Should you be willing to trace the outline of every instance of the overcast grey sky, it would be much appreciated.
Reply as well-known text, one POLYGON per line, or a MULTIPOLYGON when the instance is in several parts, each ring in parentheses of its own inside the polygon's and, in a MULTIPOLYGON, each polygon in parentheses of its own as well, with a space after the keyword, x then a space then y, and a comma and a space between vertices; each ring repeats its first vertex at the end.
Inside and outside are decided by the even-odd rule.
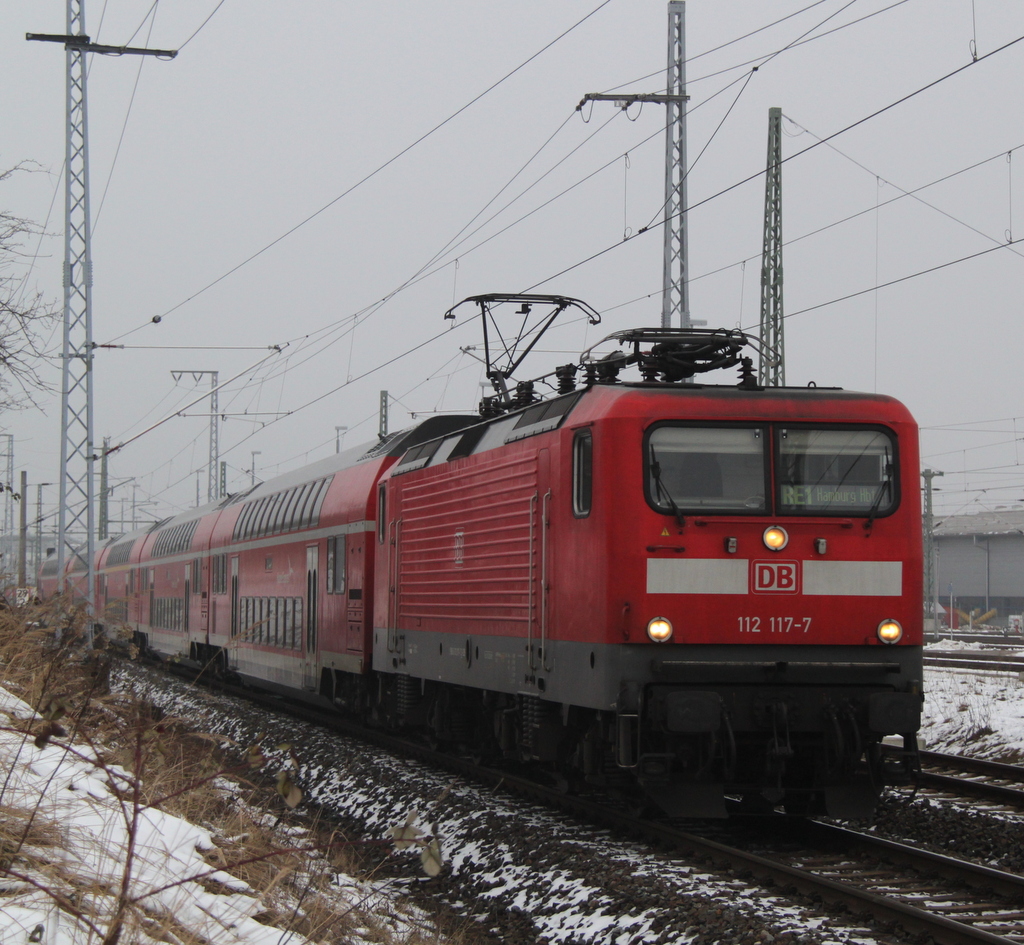
MULTIPOLYGON (((328 0, 283 5, 262 0, 87 0, 86 25, 96 42, 182 49, 175 61, 93 56, 89 81, 95 340, 141 347, 100 351, 96 363, 96 434, 121 442, 197 396, 191 377, 175 384, 172 370, 218 370, 224 380, 268 354, 258 350, 172 350, 150 346, 286 346, 221 393, 221 446, 232 490, 247 483, 255 449, 258 476, 267 477, 334 451, 336 425, 348 426, 347 445, 375 437, 378 390, 391 392, 393 429, 430 410, 473 409, 480 392, 481 366, 459 348, 479 341, 469 317, 445 334, 444 310, 470 293, 530 290, 580 296, 605 315, 599 329, 572 321, 548 338, 533 374, 570 359, 604 332, 660 322, 661 229, 623 240, 658 219, 663 197, 664 109, 652 104, 622 113, 608 103, 573 112, 587 91, 664 89, 667 3, 588 0, 371 4, 328 0)), ((1021 465, 1024 248, 1006 244, 1024 233, 1024 46, 1024 27, 1024 5, 1014 0, 688 0, 691 311, 713 327, 757 326, 764 177, 733 187, 764 168, 768 107, 784 109, 784 157, 894 105, 783 166, 787 380, 889 393, 906 402, 923 427, 923 462, 946 472, 937 506, 944 512, 1022 503, 1024 484, 1021 465)), ((6 0, 0 35, 0 167, 33 160, 42 170, 0 184, 0 206, 48 226, 26 286, 61 297, 65 55, 58 45, 25 42, 25 32, 65 32, 63 0, 6 0)), ((136 477, 138 496, 163 513, 195 503, 196 469, 205 469, 208 430, 199 405, 113 457, 112 478, 136 477)), ((38 410, 0 417, 32 482, 55 480, 59 453, 59 391, 38 410)))

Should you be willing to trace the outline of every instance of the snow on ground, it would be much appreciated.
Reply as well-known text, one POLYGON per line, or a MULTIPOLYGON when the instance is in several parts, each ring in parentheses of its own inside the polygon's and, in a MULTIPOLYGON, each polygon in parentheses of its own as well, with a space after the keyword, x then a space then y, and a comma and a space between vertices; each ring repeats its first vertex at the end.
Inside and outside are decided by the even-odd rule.
MULTIPOLYGON (((925 706, 921 733, 927 749, 969 755, 1018 764, 1024 763, 1024 673, 928 667, 925 671, 925 706)), ((942 641, 926 646, 926 653, 937 656, 940 652, 980 650, 982 645, 951 641, 942 641)), ((1010 651, 1015 655, 1024 654, 1024 650, 1010 651)))
MULTIPOLYGON (((127 783, 127 774, 118 768, 100 766, 84 748, 76 755, 53 743, 37 748, 30 737, 11 731, 36 718, 29 706, 0 687, 0 729, 0 801, 0 810, 8 823, 35 810, 35 827, 54 830, 60 837, 54 845, 25 851, 40 854, 40 866, 27 867, 20 883, 8 875, 0 892, 0 945, 30 941, 50 945, 81 945, 101 938, 33 882, 47 889, 77 890, 76 902, 94 907, 93 925, 105 930, 123 878, 131 807, 120 800, 114 789, 127 783)), ((211 873, 203 854, 215 845, 209 831, 157 810, 145 809, 140 814, 129 886, 130 896, 143 896, 154 916, 173 916, 178 923, 215 945, 301 945, 306 940, 254 920, 263 908, 257 892, 226 872, 214 872, 215 887, 186 879, 211 873)), ((1024 763, 1024 682, 1017 673, 930 668, 925 675, 926 700, 922 732, 926 747, 1024 763)), ((596 891, 568 872, 552 871, 547 877, 547 897, 560 886, 560 909, 540 924, 551 941, 611 940, 599 927, 610 922, 632 940, 650 933, 649 918, 642 909, 628 919, 613 909, 606 915, 593 908, 596 891)), ((517 865, 491 861, 478 873, 477 895, 499 899, 530 886, 516 883, 517 865)), ((470 814, 460 837, 450 821, 445 839, 452 870, 475 860, 470 814)), ((361 798, 364 815, 394 823, 396 798, 361 798)), ((673 864, 680 887, 715 895, 702 871, 673 864)), ((338 773, 326 768, 308 773, 321 789, 313 793, 345 795, 354 785, 333 783, 338 773)), ((488 812, 483 797, 471 804, 493 832, 506 817, 510 828, 516 820, 497 803, 488 812)), ((374 896, 373 888, 339 876, 339 896, 344 904, 374 896)), ((398 783, 412 780, 408 765, 397 778, 379 777, 385 795, 398 783)), ((543 829, 558 832, 559 818, 549 818, 543 829)), ((587 845, 579 836, 565 836, 566 845, 587 845)), ((743 902, 749 908, 771 908, 770 902, 743 902)), ((970 648, 941 643, 930 650, 970 648)), ((517 905, 529 913, 534 905, 527 898, 517 905)), ((663 881, 668 863, 656 864, 663 881)), ((731 891, 735 900, 746 899, 739 890, 731 891)))
MULTIPOLYGON (((11 851, 4 849, 6 871, 0 890, 0 944, 84 945, 101 941, 110 925, 130 861, 126 892, 152 920, 154 936, 167 921, 195 939, 217 945, 304 945, 306 938, 259 922, 253 917, 266 910, 257 891, 227 872, 212 868, 202 855, 216 846, 209 831, 157 809, 132 805, 129 774, 116 766, 101 764, 89 749, 80 745, 70 750, 53 742, 37 748, 33 735, 22 734, 28 723, 40 721, 30 706, 0 687, 0 822, 6 836, 16 836, 31 820, 32 833, 18 855, 7 861, 11 851)), ((339 874, 339 914, 376 897, 372 887, 339 874)), ((155 941, 141 932, 129 938, 134 944, 155 941)), ((381 941, 379 928, 371 940, 381 941)))
POLYGON ((767 941, 762 932, 775 940, 810 945, 850 945, 876 942, 874 935, 827 914, 797 904, 786 896, 672 855, 662 857, 643 844, 633 845, 599 828, 461 779, 294 719, 245 712, 216 695, 177 684, 153 683, 143 674, 117 673, 112 685, 162 705, 167 712, 244 745, 259 731, 269 743, 287 737, 302 758, 301 781, 311 799, 344 820, 351 820, 365 836, 379 836, 414 812, 417 824, 437 830, 447 869, 437 895, 454 914, 473 918, 495 933, 509 935, 507 917, 520 916, 529 929, 525 936, 517 929, 503 941, 563 943, 567 945, 632 945, 652 943, 767 941))

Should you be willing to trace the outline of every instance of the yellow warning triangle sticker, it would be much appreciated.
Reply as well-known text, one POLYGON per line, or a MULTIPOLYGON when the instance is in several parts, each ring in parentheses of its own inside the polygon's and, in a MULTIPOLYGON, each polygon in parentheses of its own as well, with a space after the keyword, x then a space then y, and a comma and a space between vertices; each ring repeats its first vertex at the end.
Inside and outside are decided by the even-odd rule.
POLYGON ((661 534, 662 537, 669 537, 670 533, 666 526, 664 527, 661 534))

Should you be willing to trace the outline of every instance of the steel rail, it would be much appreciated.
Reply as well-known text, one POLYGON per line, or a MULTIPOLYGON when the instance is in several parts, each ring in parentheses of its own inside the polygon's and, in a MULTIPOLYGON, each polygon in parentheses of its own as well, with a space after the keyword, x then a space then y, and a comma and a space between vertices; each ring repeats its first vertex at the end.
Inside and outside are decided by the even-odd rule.
POLYGON ((987 800, 1024 809, 1024 790, 952 776, 923 771, 918 777, 918 783, 922 786, 960 795, 967 795, 975 798, 987 800))
POLYGON ((1024 809, 1024 768, 997 762, 921 750, 920 759, 928 767, 920 772, 917 781, 918 785, 962 796, 974 797, 1024 809), (988 778, 1018 783, 1023 787, 1015 787, 941 773, 928 768, 941 768, 982 775, 988 778))
POLYGON ((918 753, 922 761, 937 767, 944 767, 991 776, 999 779, 1024 783, 1024 767, 978 758, 923 750, 918 753))
POLYGON ((946 653, 940 656, 925 655, 923 662, 926 668, 954 668, 982 670, 992 672, 1004 672, 1009 673, 1024 672, 1024 657, 1013 657, 1002 654, 991 654, 973 653, 963 656, 946 653))

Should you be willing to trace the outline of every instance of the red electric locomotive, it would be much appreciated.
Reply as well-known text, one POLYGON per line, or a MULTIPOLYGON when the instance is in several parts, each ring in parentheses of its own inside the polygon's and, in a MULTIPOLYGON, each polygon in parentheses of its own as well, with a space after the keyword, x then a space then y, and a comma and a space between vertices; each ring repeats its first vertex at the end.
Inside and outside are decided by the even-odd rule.
POLYGON ((910 778, 922 703, 922 571, 917 429, 907 410, 889 397, 822 388, 760 388, 738 333, 645 329, 613 337, 627 351, 557 369, 558 395, 540 401, 527 381, 511 394, 506 384, 522 360, 510 353, 507 368, 496 369, 486 347, 490 306, 515 299, 527 315, 532 305, 550 303, 558 313, 575 301, 557 297, 480 297, 489 375, 497 393, 482 404, 483 417, 435 417, 366 451, 350 451, 118 541, 99 553, 101 598, 161 653, 181 655, 283 690, 312 694, 386 724, 421 730, 479 754, 533 761, 569 784, 640 790, 673 816, 722 816, 726 797, 848 817, 869 816, 882 785, 910 778), (715 366, 740 368, 739 384, 716 386, 692 383, 693 376, 715 366), (903 744, 882 750, 883 737, 900 736, 903 744))
POLYGON ((841 816, 868 815, 883 783, 913 773, 922 698, 921 540, 916 426, 906 409, 892 398, 817 388, 760 388, 746 368, 737 387, 679 383, 708 364, 742 363, 734 334, 642 330, 618 335, 635 353, 590 363, 592 384, 409 450, 379 485, 374 669, 393 678, 401 715, 418 715, 441 737, 489 744, 551 763, 561 774, 599 783, 628 770, 662 808, 679 815, 722 815, 724 795, 759 797, 796 811, 819 807, 841 816), (634 362, 647 379, 621 384, 616 374, 634 362), (881 742, 886 735, 903 736, 900 752, 883 756, 881 742))

